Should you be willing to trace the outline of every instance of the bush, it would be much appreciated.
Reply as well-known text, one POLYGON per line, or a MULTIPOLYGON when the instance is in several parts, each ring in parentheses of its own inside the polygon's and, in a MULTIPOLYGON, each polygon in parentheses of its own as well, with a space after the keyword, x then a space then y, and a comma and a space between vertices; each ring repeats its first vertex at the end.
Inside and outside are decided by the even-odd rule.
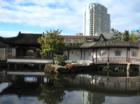
POLYGON ((55 64, 59 64, 60 65, 64 64, 64 56, 62 55, 56 55, 54 58, 55 64))

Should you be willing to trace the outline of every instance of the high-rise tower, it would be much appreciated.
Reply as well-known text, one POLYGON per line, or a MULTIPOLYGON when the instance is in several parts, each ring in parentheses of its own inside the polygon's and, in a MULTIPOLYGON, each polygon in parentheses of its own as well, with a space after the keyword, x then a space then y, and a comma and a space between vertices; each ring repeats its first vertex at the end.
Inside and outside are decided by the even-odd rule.
POLYGON ((109 33, 110 31, 110 16, 107 12, 107 8, 100 4, 96 3, 91 3, 87 5, 85 10, 84 19, 84 35, 89 36, 95 36, 102 33, 104 34, 105 33, 109 33))

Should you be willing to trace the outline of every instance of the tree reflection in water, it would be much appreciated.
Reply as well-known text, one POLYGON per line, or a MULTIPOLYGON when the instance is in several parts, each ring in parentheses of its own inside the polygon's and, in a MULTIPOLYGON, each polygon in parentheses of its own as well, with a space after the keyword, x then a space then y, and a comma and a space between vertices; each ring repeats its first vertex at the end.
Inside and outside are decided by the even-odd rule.
POLYGON ((94 76, 90 75, 62 75, 60 76, 56 76, 58 77, 50 76, 53 78, 50 78, 51 82, 50 81, 46 84, 47 83, 41 83, 35 82, 31 83, 23 83, 25 82, 18 83, 20 82, 13 83, 5 89, 0 93, 0 104, 17 104, 18 101, 21 104, 25 104, 27 101, 27 104, 125 104, 139 104, 140 100, 140 95, 139 97, 138 92, 134 93, 118 92, 106 91, 103 89, 101 90, 92 86, 92 83, 88 83, 92 81, 93 81, 94 76), (16 95, 16 99, 14 101, 14 99, 16 95), (12 103, 12 102, 16 102, 16 103, 12 103), (5 102, 7 103, 2 103, 5 102))
POLYGON ((69 104, 75 104, 75 102, 77 102, 79 104, 81 103, 86 104, 102 104, 105 100, 105 96, 102 94, 100 94, 90 91, 92 88, 91 89, 87 86, 83 85, 83 82, 82 84, 80 83, 75 83, 75 80, 77 80, 77 77, 75 76, 65 76, 65 77, 60 76, 56 79, 53 79, 53 83, 49 84, 42 85, 42 89, 40 94, 39 99, 40 100, 44 101, 44 103, 49 104, 60 104, 67 103, 62 101, 67 100, 64 98, 68 95, 67 94, 73 93, 74 95, 75 91, 77 93, 76 95, 70 96, 69 96, 68 100, 72 102, 69 104), (78 101, 74 101, 73 97, 75 96, 78 99, 76 100, 78 101), (77 95, 78 93, 79 94, 80 94, 79 98, 77 95))
POLYGON ((58 82, 59 81, 54 81, 53 84, 49 85, 50 84, 42 85, 42 89, 39 97, 39 100, 43 100, 45 102, 43 103, 50 104, 57 104, 62 101, 63 101, 63 97, 65 94, 64 90, 63 85, 58 82))

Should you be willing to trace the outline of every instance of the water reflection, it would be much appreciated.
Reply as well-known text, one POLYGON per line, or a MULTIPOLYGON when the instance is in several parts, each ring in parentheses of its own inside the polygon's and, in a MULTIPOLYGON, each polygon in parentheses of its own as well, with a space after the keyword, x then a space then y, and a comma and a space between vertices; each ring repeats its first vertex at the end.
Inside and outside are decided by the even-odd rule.
POLYGON ((1 83, 0 86, 0 92, 1 92, 11 84, 12 83, 1 83))
POLYGON ((56 84, 52 86, 53 85, 49 86, 51 85, 43 85, 41 91, 41 95, 40 93, 39 99, 42 100, 47 104, 58 104, 58 102, 62 102, 64 95, 65 95, 64 88, 63 87, 65 86, 56 83, 56 84))
MULTIPOLYGON (((97 91, 94 87, 88 86, 89 80, 83 78, 84 75, 80 75, 82 78, 78 76, 72 75, 68 76, 68 75, 64 76, 51 76, 50 80, 46 83, 40 83, 40 84, 37 82, 30 83, 24 82, 16 82, 11 84, 7 84, 7 85, 5 88, 1 86, 5 86, 4 85, 2 82, 0 85, 0 89, 1 90, 0 95, 0 104, 138 104, 140 103, 140 99, 139 92, 131 93, 127 93, 125 92, 121 93, 107 92, 97 91), (79 80, 79 77, 80 78, 82 79, 79 80), (80 80, 80 84, 79 83, 80 80)), ((92 79, 92 77, 88 75, 86 75, 86 78, 92 79)))

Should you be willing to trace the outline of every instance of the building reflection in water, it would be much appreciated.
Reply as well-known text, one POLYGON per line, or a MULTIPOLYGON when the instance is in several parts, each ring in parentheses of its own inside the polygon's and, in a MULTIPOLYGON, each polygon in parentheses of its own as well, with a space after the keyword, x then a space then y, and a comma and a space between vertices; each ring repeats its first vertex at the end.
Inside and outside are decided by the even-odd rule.
POLYGON ((116 94, 110 94, 98 92, 93 88, 90 86, 85 85, 83 82, 83 80, 88 81, 85 79, 81 79, 81 83, 79 85, 78 83, 80 82, 75 82, 75 81, 77 77, 75 76, 58 76, 54 81, 54 79, 50 81, 47 83, 41 83, 41 84, 36 82, 30 83, 23 82, 19 83, 14 83, 10 85, 6 88, 1 91, 0 96, 0 104, 23 104, 27 103, 28 104, 118 104, 117 102, 125 104, 139 104, 140 100, 140 97, 135 95, 124 95, 120 94, 114 95, 116 94), (127 103, 122 103, 125 102, 127 103))

